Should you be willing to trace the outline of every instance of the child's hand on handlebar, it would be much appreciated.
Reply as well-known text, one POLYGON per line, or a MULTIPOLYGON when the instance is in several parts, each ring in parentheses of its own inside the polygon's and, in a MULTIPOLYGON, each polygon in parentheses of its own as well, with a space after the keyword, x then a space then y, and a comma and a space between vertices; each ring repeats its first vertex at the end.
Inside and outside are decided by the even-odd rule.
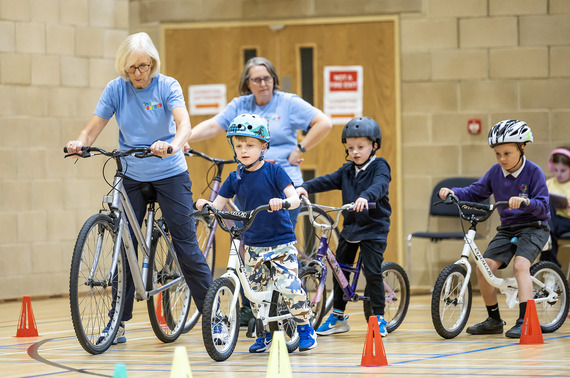
POLYGON ((276 211, 280 210, 283 206, 283 199, 279 198, 272 198, 269 202, 270 210, 266 210, 269 212, 276 211))
POLYGON ((197 209, 201 211, 204 206, 204 205, 208 204, 212 205, 213 204, 209 201, 204 199, 198 199, 195 203, 196 210, 197 209))
POLYGON ((439 191, 438 196, 443 200, 445 200, 449 194, 455 195, 454 194, 454 193, 451 189, 444 187, 442 187, 439 191))
POLYGON ((354 203, 353 207, 353 211, 360 212, 366 209, 368 209, 368 200, 365 199, 361 197, 359 197, 354 203))
POLYGON ((306 196, 304 197, 308 197, 308 193, 304 187, 298 187, 295 189, 299 197, 306 196))
POLYGON ((510 198, 508 202, 510 210, 514 209, 523 208, 529 205, 531 201, 527 198, 515 196, 514 196, 510 198))

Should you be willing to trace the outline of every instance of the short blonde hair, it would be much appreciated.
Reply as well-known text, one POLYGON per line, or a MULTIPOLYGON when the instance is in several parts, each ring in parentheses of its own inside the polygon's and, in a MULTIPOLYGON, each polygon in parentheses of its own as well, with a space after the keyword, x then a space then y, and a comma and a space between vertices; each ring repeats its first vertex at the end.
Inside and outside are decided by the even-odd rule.
POLYGON ((118 74, 126 81, 130 81, 130 78, 127 72, 127 70, 135 61, 140 54, 147 54, 151 59, 151 67, 150 76, 151 78, 157 75, 160 71, 160 58, 157 50, 148 34, 143 32, 139 32, 128 36, 119 47, 116 55, 115 68, 118 74))

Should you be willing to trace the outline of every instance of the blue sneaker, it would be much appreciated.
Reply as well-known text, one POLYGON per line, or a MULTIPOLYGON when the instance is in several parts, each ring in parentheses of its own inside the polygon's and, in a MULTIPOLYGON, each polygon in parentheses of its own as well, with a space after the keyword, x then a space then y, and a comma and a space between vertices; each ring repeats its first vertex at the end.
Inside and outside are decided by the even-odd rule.
POLYGON ((270 346, 271 346, 272 338, 271 334, 269 332, 265 331, 265 337, 261 337, 257 338, 255 343, 249 348, 249 352, 252 353, 261 353, 269 350, 270 346))
POLYGON ((304 351, 312 349, 317 346, 317 335, 314 329, 310 323, 305 325, 298 325, 297 330, 300 336, 299 351, 304 351))
POLYGON ((385 338, 388 334, 387 327, 386 329, 387 323, 385 320, 383 315, 377 315, 378 322, 380 335, 385 338))
POLYGON ((225 345, 229 337, 229 334, 227 324, 224 322, 220 321, 215 324, 213 328, 213 340, 215 345, 225 345))
MULTIPOLYGON (((125 334, 125 323, 121 322, 118 329, 115 339, 114 341, 113 339, 112 345, 115 345, 119 343, 126 343, 127 340, 125 334)), ((107 335, 109 331, 109 325, 107 325, 101 333, 99 338, 97 342, 97 344, 101 343, 103 340, 107 335)))
POLYGON ((319 335, 329 335, 337 333, 341 333, 349 331, 350 327, 347 322, 348 316, 344 316, 342 319, 331 313, 325 322, 317 329, 316 333, 319 335))

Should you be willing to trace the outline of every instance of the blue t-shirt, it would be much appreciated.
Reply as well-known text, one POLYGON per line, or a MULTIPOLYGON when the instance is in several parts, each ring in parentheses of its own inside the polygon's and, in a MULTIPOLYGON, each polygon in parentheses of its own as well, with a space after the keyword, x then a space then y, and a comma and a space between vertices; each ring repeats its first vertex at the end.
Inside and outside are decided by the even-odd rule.
MULTIPOLYGON (((244 210, 248 211, 262 205, 267 205, 272 198, 285 198, 284 190, 292 181, 280 165, 265 162, 261 168, 255 171, 241 170, 239 180, 235 171, 231 172, 219 191, 219 195, 225 198, 231 198, 235 195, 244 210)), ((261 211, 256 217, 252 225, 243 235, 244 243, 249 246, 258 247, 270 247, 295 242, 296 238, 290 218, 287 210, 282 209, 274 212, 261 211)))
POLYGON ((527 198, 531 201, 528 206, 522 209, 515 209, 509 210, 507 206, 498 207, 502 227, 503 226, 530 223, 538 220, 547 222, 550 218, 549 203, 549 194, 544 173, 541 168, 531 161, 526 160, 524 166, 519 174, 516 178, 510 174, 505 177, 499 164, 495 164, 491 168, 484 176, 474 183, 467 187, 463 188, 451 188, 459 199, 465 201, 480 202, 488 198, 493 194, 495 201, 507 201, 514 196, 527 198))
POLYGON ((296 187, 303 182, 300 167, 291 165, 287 158, 297 145, 297 134, 298 130, 307 131, 313 118, 318 114, 319 110, 295 94, 278 91, 274 91, 272 99, 266 106, 256 106, 254 94, 237 97, 232 100, 223 111, 213 118, 226 130, 235 117, 244 113, 251 113, 260 115, 267 119, 270 131, 270 147, 265 155, 265 159, 270 159, 282 166, 293 181, 296 187))
MULTIPOLYGON (((105 119, 110 119, 114 114, 119 126, 119 148, 124 151, 134 147, 149 147, 155 142, 159 140, 171 143, 176 133, 176 124, 171 111, 177 107, 185 107, 183 93, 179 84, 175 79, 160 74, 153 78, 150 84, 146 88, 140 89, 135 88, 131 82, 119 77, 108 83, 101 96, 95 109, 94 114, 105 119)), ((175 154, 161 159, 153 157, 142 159, 131 156, 126 158, 126 176, 138 181, 154 181, 174 176, 188 170, 182 149, 175 154)))

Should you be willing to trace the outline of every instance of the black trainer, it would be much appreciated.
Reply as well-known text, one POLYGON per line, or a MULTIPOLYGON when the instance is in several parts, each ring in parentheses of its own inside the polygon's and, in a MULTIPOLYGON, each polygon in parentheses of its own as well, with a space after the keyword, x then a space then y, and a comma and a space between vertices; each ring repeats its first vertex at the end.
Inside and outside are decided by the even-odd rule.
POLYGON ((511 338, 520 338, 524 321, 521 319, 517 319, 517 320, 514 326, 509 330, 505 333, 505 336, 511 338))
POLYGON ((467 328, 466 332, 470 334, 476 335, 493 334, 503 334, 503 326, 504 322, 501 320, 499 320, 489 317, 484 321, 473 326, 467 328))

